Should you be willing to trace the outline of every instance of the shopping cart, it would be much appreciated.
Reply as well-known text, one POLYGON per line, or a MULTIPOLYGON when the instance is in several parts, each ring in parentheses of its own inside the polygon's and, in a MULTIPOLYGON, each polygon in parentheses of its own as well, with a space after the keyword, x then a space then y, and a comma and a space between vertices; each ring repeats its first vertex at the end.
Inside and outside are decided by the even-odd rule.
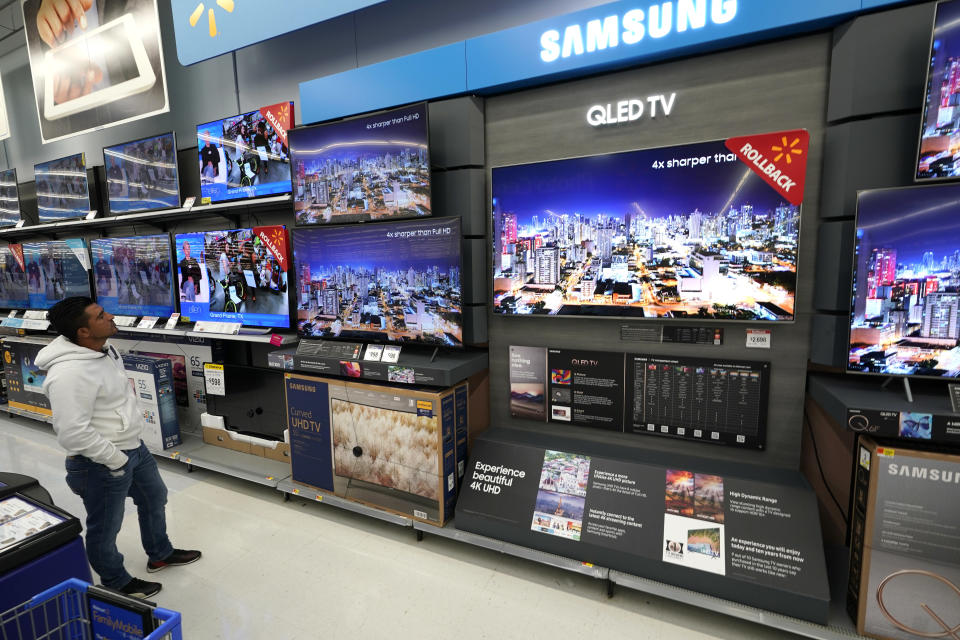
MULTIPOLYGON (((87 596, 88 583, 74 579, 69 579, 41 593, 29 601, 0 614, 0 640, 93 640, 87 596)), ((153 618, 160 623, 156 630, 145 636, 143 640, 182 640, 180 613, 156 607, 152 611, 153 618)))

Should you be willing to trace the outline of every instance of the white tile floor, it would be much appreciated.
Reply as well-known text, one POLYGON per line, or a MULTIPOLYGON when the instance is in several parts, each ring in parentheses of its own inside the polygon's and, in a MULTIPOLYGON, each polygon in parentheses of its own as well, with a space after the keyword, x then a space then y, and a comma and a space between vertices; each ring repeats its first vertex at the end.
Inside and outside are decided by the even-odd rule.
MULTIPOLYGON (((161 473, 169 488, 168 527, 175 546, 203 549, 204 558, 196 564, 168 569, 152 576, 143 570, 146 560, 140 546, 135 509, 130 501, 118 544, 133 575, 163 581, 164 589, 156 598, 160 605, 183 613, 184 640, 311 639, 333 635, 344 638, 507 638, 552 636, 648 639, 782 639, 796 636, 619 587, 615 597, 608 600, 603 582, 430 535, 418 543, 412 531, 324 505, 295 498, 286 504, 275 490, 200 469, 188 474, 184 464, 160 459, 161 473)), ((37 477, 59 506, 83 518, 83 506, 64 484, 63 457, 49 426, 26 419, 0 417, 0 469, 37 477)))

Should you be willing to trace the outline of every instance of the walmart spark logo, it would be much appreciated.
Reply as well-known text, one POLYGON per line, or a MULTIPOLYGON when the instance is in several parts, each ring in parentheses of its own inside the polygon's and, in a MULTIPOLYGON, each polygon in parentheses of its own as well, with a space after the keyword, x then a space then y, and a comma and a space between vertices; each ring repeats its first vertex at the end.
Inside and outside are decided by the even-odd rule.
POLYGON ((771 150, 779 153, 774 157, 774 162, 778 162, 785 157, 787 165, 792 164, 794 155, 802 155, 804 150, 795 148, 799 144, 800 140, 799 137, 794 139, 793 142, 788 144, 788 140, 785 135, 782 139, 782 145, 772 145, 771 150))
MULTIPOLYGON (((203 14, 205 7, 204 3, 200 1, 190 16, 189 21, 191 27, 195 27, 203 14)), ((208 20, 209 36, 212 38, 216 37, 218 33, 214 9, 211 7, 208 11, 208 20)), ((216 0, 216 4, 229 13, 233 12, 235 4, 234 0, 216 0)))

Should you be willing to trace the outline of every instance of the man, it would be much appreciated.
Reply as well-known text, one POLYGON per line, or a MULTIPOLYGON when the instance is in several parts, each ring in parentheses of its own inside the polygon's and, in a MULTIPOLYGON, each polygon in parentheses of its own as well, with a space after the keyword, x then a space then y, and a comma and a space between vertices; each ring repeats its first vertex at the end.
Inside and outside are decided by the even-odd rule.
POLYGON ((200 149, 201 170, 201 174, 208 177, 210 181, 219 176, 220 155, 219 148, 214 145, 209 130, 205 130, 204 135, 205 145, 200 149))
POLYGON ((71 490, 82 498, 86 512, 86 549, 89 562, 105 586, 135 597, 149 597, 161 591, 161 584, 132 577, 125 569, 116 541, 122 524, 126 497, 132 497, 137 507, 142 542, 149 559, 146 570, 154 573, 168 566, 189 564, 201 558, 201 551, 174 549, 166 533, 165 507, 167 491, 152 455, 139 438, 145 424, 135 393, 128 381, 122 359, 114 347, 106 341, 118 331, 112 316, 88 297, 70 297, 56 304, 49 312, 49 319, 59 336, 38 354, 34 364, 48 372, 42 389, 51 402, 54 428, 59 444, 68 452, 66 481, 71 490))
POLYGON ((191 246, 188 241, 184 241, 182 247, 183 257, 179 264, 181 279, 181 283, 180 287, 182 291, 185 285, 190 280, 194 289, 194 296, 199 295, 200 291, 201 273, 200 266, 197 260, 191 256, 191 246))

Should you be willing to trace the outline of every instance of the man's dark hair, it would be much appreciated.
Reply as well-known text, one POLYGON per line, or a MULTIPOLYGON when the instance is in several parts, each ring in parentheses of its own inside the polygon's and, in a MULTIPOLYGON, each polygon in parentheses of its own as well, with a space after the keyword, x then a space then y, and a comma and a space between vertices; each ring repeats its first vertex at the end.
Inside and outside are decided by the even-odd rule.
POLYGON ((48 313, 48 318, 57 333, 64 336, 72 342, 76 341, 78 329, 88 326, 89 318, 85 310, 95 302, 90 298, 83 296, 76 296, 64 299, 53 306, 48 313))

